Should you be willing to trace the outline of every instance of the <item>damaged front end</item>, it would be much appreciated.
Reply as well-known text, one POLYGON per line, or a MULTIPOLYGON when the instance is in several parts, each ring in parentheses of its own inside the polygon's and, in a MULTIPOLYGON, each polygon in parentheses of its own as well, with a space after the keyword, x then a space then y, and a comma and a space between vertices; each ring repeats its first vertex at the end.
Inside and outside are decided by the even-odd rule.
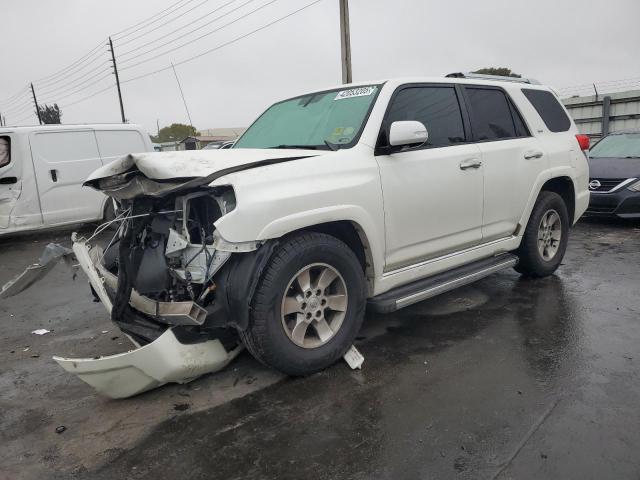
POLYGON ((120 176, 121 183, 115 183, 111 177, 97 186, 118 201, 117 230, 104 247, 73 234, 73 250, 80 265, 89 278, 93 294, 110 311, 111 319, 139 348, 123 354, 89 359, 54 358, 65 370, 76 374, 103 394, 115 398, 127 397, 169 382, 183 383, 203 374, 221 369, 239 353, 241 347, 234 327, 245 328, 248 321, 248 300, 255 285, 256 274, 272 250, 272 245, 253 242, 227 243, 215 229, 214 222, 236 208, 232 187, 211 187, 188 181, 179 186, 174 183, 166 190, 166 184, 153 182, 139 174, 120 176))
MULTIPOLYGON (((80 359, 76 358, 53 357, 55 361, 103 394, 112 398, 129 397, 169 382, 184 383, 204 374, 222 369, 242 350, 235 328, 246 328, 249 312, 249 301, 261 269, 273 250, 274 242, 229 243, 221 237, 213 223, 236 208, 235 195, 231 186, 209 187, 211 177, 163 180, 152 180, 134 167, 125 172, 86 182, 116 200, 116 218, 109 223, 118 228, 106 235, 108 224, 101 226, 88 239, 73 233, 73 254, 89 279, 93 296, 104 305, 112 320, 138 348, 115 355, 80 359)), ((6 296, 17 293, 22 289, 13 287, 6 296)))

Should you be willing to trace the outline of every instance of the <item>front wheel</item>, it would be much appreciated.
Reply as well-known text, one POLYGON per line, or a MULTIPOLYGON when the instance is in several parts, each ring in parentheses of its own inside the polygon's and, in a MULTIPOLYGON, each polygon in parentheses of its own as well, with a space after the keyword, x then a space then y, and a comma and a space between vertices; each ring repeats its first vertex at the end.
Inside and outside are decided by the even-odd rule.
POLYGON ((550 275, 558 268, 564 256, 568 241, 570 226, 570 221, 566 205, 561 196, 554 192, 542 191, 539 196, 533 209, 519 248, 516 252, 519 258, 519 262, 515 269, 524 275, 535 277, 542 277, 550 275))
POLYGON ((317 233, 305 233, 296 235, 284 241, 276 250, 264 270, 252 300, 249 327, 239 335, 250 352, 260 361, 288 375, 300 376, 310 374, 328 367, 344 355, 354 340, 362 323, 365 305, 365 285, 363 269, 355 255, 346 244, 331 236, 317 233))

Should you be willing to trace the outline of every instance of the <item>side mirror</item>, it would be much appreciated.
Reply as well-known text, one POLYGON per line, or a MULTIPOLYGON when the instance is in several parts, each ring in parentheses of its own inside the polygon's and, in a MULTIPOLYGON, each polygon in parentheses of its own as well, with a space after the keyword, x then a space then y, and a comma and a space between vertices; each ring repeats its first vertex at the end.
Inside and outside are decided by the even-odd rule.
POLYGON ((420 121, 396 121, 391 124, 389 131, 389 144, 391 147, 406 146, 420 146, 427 142, 428 138, 428 133, 426 127, 420 121))

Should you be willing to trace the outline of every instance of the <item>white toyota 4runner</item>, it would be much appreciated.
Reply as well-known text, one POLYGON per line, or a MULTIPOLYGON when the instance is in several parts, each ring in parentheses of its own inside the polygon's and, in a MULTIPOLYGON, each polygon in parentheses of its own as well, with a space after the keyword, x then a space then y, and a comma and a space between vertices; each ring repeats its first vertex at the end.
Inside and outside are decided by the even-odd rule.
POLYGON ((112 320, 140 345, 150 344, 170 330, 173 340, 187 346, 213 338, 232 343, 223 332, 238 332, 241 341, 258 360, 290 375, 305 375, 327 367, 345 354, 359 331, 366 308, 388 313, 511 266, 524 275, 539 277, 553 274, 564 256, 571 227, 585 211, 589 201, 587 160, 588 138, 582 137, 551 89, 520 79, 488 80, 457 74, 443 78, 398 79, 345 86, 309 93, 274 104, 257 119, 231 149, 132 154, 97 170, 85 183, 116 199, 119 229, 105 251, 78 238, 74 246, 98 296, 111 311, 112 320))

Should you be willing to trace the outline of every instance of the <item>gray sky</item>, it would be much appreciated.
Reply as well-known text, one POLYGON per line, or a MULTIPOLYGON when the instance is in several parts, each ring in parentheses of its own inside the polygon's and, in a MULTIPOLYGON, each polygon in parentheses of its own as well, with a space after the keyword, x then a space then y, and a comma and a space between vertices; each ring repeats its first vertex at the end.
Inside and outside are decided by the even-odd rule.
MULTIPOLYGON (((485 0, 481 1, 457 0, 350 0, 354 81, 401 76, 440 76, 453 71, 466 71, 486 66, 505 66, 557 88, 623 79, 640 86, 640 55, 639 0, 485 0)), ((63 109, 63 123, 121 121, 115 88, 72 106, 66 106, 115 83, 112 75, 108 75, 108 53, 93 54, 86 66, 37 82, 76 61, 109 36, 168 8, 178 0, 0 0, 0 109, 10 124, 27 117, 21 124, 34 124, 26 93, 7 107, 6 101, 33 80, 41 102, 57 102, 63 109)), ((304 11, 244 39, 177 67, 195 128, 246 126, 273 101, 311 90, 340 83, 338 0, 323 0, 304 11)), ((311 3, 312 0, 277 0, 260 10, 189 45, 135 67, 135 63, 171 49, 242 16, 273 0, 183 0, 182 8, 135 33, 135 28, 114 38, 122 81, 171 65, 218 46, 311 3), (224 14, 228 15, 180 39, 175 38, 224 14), (168 45, 136 58, 132 58, 164 43, 168 45), (227 3, 220 11, 201 17, 227 3), (125 53, 153 41, 149 46, 125 53), (165 26, 161 24, 184 13, 165 26)), ((126 117, 155 133, 157 118, 161 126, 176 122, 189 123, 172 70, 122 84, 126 117)))

